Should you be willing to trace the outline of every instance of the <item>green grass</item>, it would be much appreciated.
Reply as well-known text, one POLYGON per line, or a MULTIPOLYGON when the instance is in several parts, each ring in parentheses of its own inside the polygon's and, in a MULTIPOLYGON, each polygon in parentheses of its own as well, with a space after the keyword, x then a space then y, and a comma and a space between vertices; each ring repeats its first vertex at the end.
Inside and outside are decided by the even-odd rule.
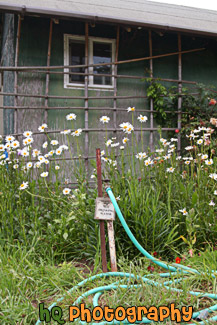
MULTIPOLYGON (((40 255, 36 253, 35 249, 37 245, 37 240, 32 248, 27 250, 24 246, 17 245, 0 247, 0 318, 0 324, 5 325, 26 324, 30 325, 36 323, 38 316, 38 304, 43 302, 46 308, 63 295, 66 294, 65 298, 59 305, 63 308, 65 314, 63 318, 67 320, 68 309, 79 296, 87 290, 99 286, 106 285, 119 280, 116 278, 106 278, 98 279, 93 282, 88 282, 84 287, 80 288, 68 295, 67 291, 79 282, 88 277, 101 272, 100 264, 94 264, 89 267, 74 261, 60 264, 56 264, 56 258, 52 253, 46 257, 43 253, 40 255)), ((186 305, 192 305, 195 311, 216 304, 212 299, 204 298, 198 299, 187 294, 188 290, 203 291, 209 291, 209 293, 217 293, 216 280, 210 276, 210 271, 216 267, 217 256, 216 252, 209 250, 205 253, 202 253, 201 257, 196 256, 185 261, 185 265, 190 265, 196 268, 202 272, 206 271, 208 275, 200 276, 191 275, 184 281, 178 284, 171 284, 183 290, 183 293, 175 293, 159 287, 155 287, 145 284, 141 281, 137 279, 136 284, 141 284, 141 288, 126 289, 120 288, 114 291, 106 292, 100 297, 99 302, 101 306, 108 305, 111 309, 121 305, 126 308, 130 306, 152 306, 169 305, 174 302, 177 308, 186 305)), ((151 275, 147 269, 149 262, 146 258, 130 261, 122 256, 118 261, 118 270, 124 272, 129 272, 138 276, 151 275)), ((157 274, 163 270, 155 266, 153 275, 158 282, 162 283, 166 280, 161 278, 157 274)), ((88 297, 83 300, 87 307, 91 307, 92 298, 88 297)), ((130 283, 126 280, 123 281, 124 284, 133 284, 134 280, 132 278, 130 283)), ((167 321, 162 324, 175 324, 167 321)), ((56 321, 51 324, 57 324, 56 321)), ((69 321, 65 324, 71 324, 69 321)))

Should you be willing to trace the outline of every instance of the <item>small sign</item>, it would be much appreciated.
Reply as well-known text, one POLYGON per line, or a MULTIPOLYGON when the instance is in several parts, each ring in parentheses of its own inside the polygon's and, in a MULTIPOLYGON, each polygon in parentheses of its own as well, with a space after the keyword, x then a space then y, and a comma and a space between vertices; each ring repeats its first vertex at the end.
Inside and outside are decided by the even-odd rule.
POLYGON ((110 199, 108 198, 104 198, 99 197, 95 199, 97 200, 96 201, 95 214, 94 219, 101 220, 115 220, 115 210, 113 205, 110 199))

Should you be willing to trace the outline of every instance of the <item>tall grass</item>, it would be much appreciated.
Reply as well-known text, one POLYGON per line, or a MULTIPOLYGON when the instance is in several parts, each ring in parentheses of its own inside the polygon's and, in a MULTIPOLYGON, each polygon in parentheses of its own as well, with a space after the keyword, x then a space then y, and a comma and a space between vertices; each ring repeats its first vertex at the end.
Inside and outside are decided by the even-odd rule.
MULTIPOLYGON (((146 152, 140 152, 144 145, 142 130, 139 138, 134 135, 134 124, 137 116, 134 108, 128 108, 130 122, 123 122, 120 126, 123 131, 118 142, 113 138, 109 138, 105 127, 106 137, 105 148, 102 148, 103 177, 108 178, 126 220, 139 242, 150 252, 156 251, 159 256, 172 256, 174 251, 179 250, 199 249, 208 243, 215 245, 217 232, 216 223, 216 184, 217 180, 214 133, 215 129, 209 126, 192 129, 189 135, 189 146, 183 149, 182 157, 177 154, 177 138, 165 139, 159 134, 159 142, 153 153, 147 148, 146 152)), ((62 155, 63 159, 68 151, 71 158, 76 154, 80 157, 81 150, 78 139, 82 131, 78 128, 78 133, 73 135, 65 134, 65 144, 54 147, 53 141, 46 132, 47 144, 36 153, 34 140, 30 131, 28 137, 24 132, 23 141, 25 145, 21 150, 21 143, 10 137, 6 137, 5 144, 0 147, 2 153, 0 165, 0 198, 1 202, 0 239, 2 245, 18 243, 30 248, 35 237, 39 240, 37 248, 41 254, 54 254, 62 259, 63 254, 67 259, 78 258, 92 258, 99 253, 99 230, 98 223, 94 219, 95 199, 97 195, 96 182, 94 187, 89 187, 89 180, 96 180, 96 172, 94 168, 91 176, 87 175, 84 163, 79 157, 78 163, 73 163, 73 176, 79 181, 76 189, 70 188, 69 181, 64 179, 71 177, 68 173, 67 164, 64 160, 60 170, 57 158, 62 155), (77 149, 72 152, 72 146, 77 149)), ((125 234, 118 220, 115 220, 115 234, 118 252, 134 257, 137 252, 125 234)), ((109 118, 104 116, 101 123, 109 123, 109 118)), ((137 117, 141 123, 145 122, 146 118, 141 116, 137 117)), ((97 164, 92 160, 93 169, 97 164)), ((46 124, 42 131, 46 131, 46 124)))

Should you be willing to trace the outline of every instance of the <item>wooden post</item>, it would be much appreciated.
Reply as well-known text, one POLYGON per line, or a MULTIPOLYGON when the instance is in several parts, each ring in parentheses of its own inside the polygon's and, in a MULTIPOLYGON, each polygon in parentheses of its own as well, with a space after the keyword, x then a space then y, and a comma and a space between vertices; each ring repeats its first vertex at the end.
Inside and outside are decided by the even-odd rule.
MULTIPOLYGON (((150 128, 153 129, 154 125, 154 117, 153 113, 154 107, 153 102, 153 98, 151 98, 150 101, 150 128)), ((150 57, 154 56, 153 55, 152 44, 152 33, 149 29, 149 53, 150 57)), ((153 131, 150 131, 150 149, 152 153, 154 149, 153 138, 153 131)), ((152 79, 153 75, 153 59, 151 57, 149 63, 150 71, 150 76, 152 79)))
MULTIPOLYGON (((100 220, 100 230, 101 248, 102 266, 103 272, 107 272, 107 266, 106 251, 105 232, 104 221, 102 220, 100 220)), ((98 197, 103 197, 102 182, 101 162, 101 153, 100 149, 96 149, 96 156, 97 170, 97 174, 98 192, 98 197)))
POLYGON ((115 239, 114 234, 113 221, 111 220, 109 221, 107 221, 108 236, 109 242, 110 259, 111 265, 111 271, 113 272, 117 272, 116 252, 115 245, 115 239))
MULTIPOLYGON (((18 72, 19 71, 15 70, 14 83, 14 92, 16 96, 15 97, 14 108, 15 106, 14 119, 14 132, 17 133, 18 133, 18 112, 16 107, 18 106, 18 96, 16 95, 18 92, 18 72)), ((15 59, 15 67, 19 66, 18 65, 19 51, 20 40, 21 28, 21 17, 22 16, 18 15, 18 23, 16 40, 16 44, 15 59)))
MULTIPOLYGON (((179 81, 178 86, 178 93, 181 94, 182 92, 182 59, 182 55, 183 54, 179 53, 178 58, 178 77, 179 81)), ((179 95, 178 98, 178 112, 179 110, 178 117, 178 124, 177 126, 180 131, 181 128, 181 121, 182 115, 181 111, 182 107, 182 96, 179 95)), ((178 154, 180 154, 181 148, 181 136, 179 132, 178 137, 178 154)), ((178 34, 178 51, 181 51, 181 36, 182 35, 178 34)))

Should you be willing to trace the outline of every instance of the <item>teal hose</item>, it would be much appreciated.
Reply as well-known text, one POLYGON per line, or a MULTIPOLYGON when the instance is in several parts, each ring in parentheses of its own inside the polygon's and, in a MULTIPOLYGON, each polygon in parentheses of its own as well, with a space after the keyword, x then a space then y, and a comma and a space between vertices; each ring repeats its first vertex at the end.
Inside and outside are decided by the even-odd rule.
MULTIPOLYGON (((160 273, 159 276, 163 278, 171 277, 171 275, 202 274, 196 270, 179 264, 175 266, 170 265, 158 260, 147 252, 139 243, 134 236, 128 226, 123 216, 115 198, 111 189, 112 188, 107 188, 106 191, 114 207, 120 221, 122 225, 130 239, 139 251, 150 260, 154 263, 166 270, 170 271, 166 273, 160 273)), ((93 276, 82 281, 68 291, 65 295, 60 298, 48 308, 50 310, 60 302, 64 300, 65 296, 71 293, 78 288, 84 286, 87 282, 91 282, 98 278, 115 277, 141 280, 146 284, 158 287, 162 287, 171 291, 182 292, 182 290, 170 286, 170 284, 179 282, 185 279, 177 279, 173 281, 172 280, 164 282, 163 284, 158 282, 151 279, 149 275, 143 277, 134 275, 129 273, 119 272, 109 272, 105 273, 101 273, 93 276)), ((118 281, 109 285, 98 287, 87 291, 79 297, 73 304, 74 305, 80 304, 82 300, 90 295, 94 295, 93 302, 93 307, 99 306, 98 301, 101 295, 106 291, 115 290, 119 288, 124 288, 128 289, 133 287, 138 288, 142 286, 141 284, 133 284, 129 285, 121 284, 123 280, 118 281)), ((189 290, 188 294, 201 297, 206 297, 217 300, 217 295, 213 294, 190 291, 189 290)), ((217 303, 211 307, 193 313, 192 318, 195 319, 204 311, 208 311, 209 314, 217 310, 217 303)), ((119 324, 131 324, 126 319, 121 322, 115 320, 111 322, 104 321, 96 323, 90 323, 94 325, 119 324)), ((139 324, 143 323, 146 324, 153 323, 155 322, 144 317, 141 322, 135 322, 139 324)), ((217 321, 217 316, 209 318, 209 321, 217 321)), ((205 321, 197 322, 202 325, 207 323, 205 321)), ((39 319, 36 324, 37 325, 42 324, 39 319)), ((86 322, 78 321, 82 324, 87 324, 86 322)), ((211 277, 216 277, 213 273, 211 277)), ((196 323, 188 323, 190 325, 192 325, 196 323)))

